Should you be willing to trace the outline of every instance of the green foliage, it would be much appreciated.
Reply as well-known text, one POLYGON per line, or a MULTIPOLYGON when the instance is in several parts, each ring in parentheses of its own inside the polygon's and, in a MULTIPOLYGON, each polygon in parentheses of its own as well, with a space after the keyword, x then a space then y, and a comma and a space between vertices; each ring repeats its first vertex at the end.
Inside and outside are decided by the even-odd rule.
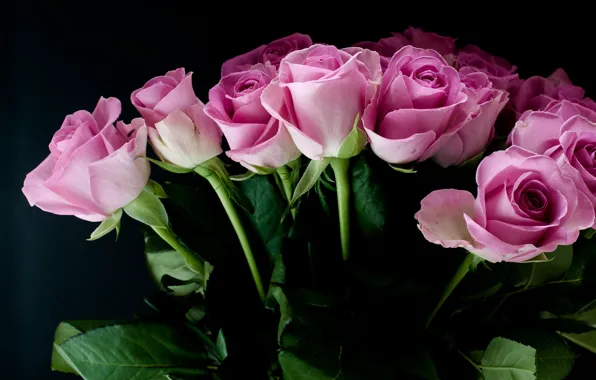
POLYGON ((523 345, 514 341, 503 338, 494 338, 485 350, 480 367, 486 380, 503 380, 507 379, 530 380, 536 379, 536 350, 531 347, 523 345))
POLYGON ((91 235, 87 240, 92 241, 100 238, 104 236, 116 228, 116 234, 118 238, 120 227, 120 222, 122 215, 122 209, 118 209, 109 217, 105 220, 93 231, 91 235))
POLYGON ((360 113, 356 117, 353 127, 350 133, 343 141, 337 154, 337 158, 342 158, 346 159, 358 155, 363 149, 367 143, 367 139, 366 134, 362 129, 358 127, 360 120, 360 113))
POLYGON ((148 226, 159 228, 168 228, 169 223, 168 220, 168 216, 163 205, 157 196, 152 192, 144 189, 137 198, 128 204, 123 208, 127 215, 148 226))
POLYGON ((186 168, 182 167, 159 160, 154 159, 149 157, 145 157, 143 158, 147 160, 165 170, 169 172, 179 174, 183 174, 191 172, 195 169, 192 168, 186 168))
POLYGON ((311 160, 302 176, 296 186, 292 197, 291 204, 295 204, 298 199, 309 191, 315 184, 327 166, 329 165, 330 161, 329 159, 324 159, 320 160, 311 160))

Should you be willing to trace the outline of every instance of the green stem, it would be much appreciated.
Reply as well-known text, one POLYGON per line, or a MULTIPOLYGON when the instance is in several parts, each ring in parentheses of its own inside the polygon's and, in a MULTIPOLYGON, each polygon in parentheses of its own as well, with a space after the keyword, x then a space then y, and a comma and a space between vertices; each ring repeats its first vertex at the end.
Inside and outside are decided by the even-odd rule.
POLYGON ((425 326, 425 328, 428 328, 436 314, 444 303, 468 272, 472 264, 474 258, 474 254, 468 253, 454 275, 446 286, 441 298, 427 319, 425 326))
POLYGON ((333 158, 331 161, 331 166, 334 172, 337 192, 339 217, 341 243, 343 259, 348 260, 350 253, 350 201, 350 191, 351 193, 349 178, 349 159, 333 158))
POLYGON ((236 233, 244 253, 261 300, 265 301, 265 293, 257 265, 252 252, 247 235, 234 206, 225 187, 217 174, 210 170, 205 174, 204 170, 198 173, 208 180, 215 191, 221 202, 236 233))
POLYGON ((185 260, 190 267, 195 271, 201 274, 205 275, 205 270, 204 265, 194 252, 191 251, 187 248, 180 242, 175 234, 169 229, 157 227, 152 227, 153 230, 166 242, 173 248, 182 255, 185 260))
MULTIPOLYGON (((276 170, 278 174, 282 183, 284 192, 288 203, 291 201, 292 197, 293 189, 292 182, 290 177, 290 173, 287 166, 285 164, 276 170)), ((296 215, 296 210, 293 206, 290 211, 294 220, 296 215)))

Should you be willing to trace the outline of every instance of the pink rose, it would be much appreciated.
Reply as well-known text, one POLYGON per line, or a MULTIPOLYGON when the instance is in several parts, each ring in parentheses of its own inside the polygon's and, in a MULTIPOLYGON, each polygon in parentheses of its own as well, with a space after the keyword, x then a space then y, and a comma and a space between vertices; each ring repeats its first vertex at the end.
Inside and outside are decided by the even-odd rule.
POLYGON ((172 112, 164 119, 156 124, 154 128, 149 128, 148 132, 152 147, 161 159, 166 162, 185 168, 192 169, 204 162, 222 153, 221 142, 221 132, 215 123, 204 112, 204 105, 200 102, 183 110, 178 109, 172 112))
POLYGON ((524 262, 544 252, 552 252, 560 245, 569 245, 577 240, 580 230, 590 227, 594 221, 594 210, 589 200, 561 170, 552 158, 535 154, 514 145, 505 151, 498 151, 485 158, 478 167, 476 177, 478 187, 477 198, 467 191, 449 189, 434 191, 422 200, 420 211, 415 215, 420 229, 428 241, 448 248, 463 247, 489 261, 524 262))
POLYGON ((381 70, 378 53, 362 49, 358 52, 351 51, 354 55, 330 45, 314 45, 309 48, 291 53, 281 62, 278 79, 270 84, 262 93, 261 100, 267 111, 286 126, 295 144, 302 153, 311 159, 318 160, 328 157, 336 157, 343 142, 353 129, 357 115, 362 115, 364 109, 370 102, 375 93, 381 70))
POLYGON ((479 71, 488 75, 495 88, 502 90, 509 90, 511 86, 519 81, 518 73, 516 75, 517 67, 512 65, 504 59, 499 57, 494 56, 482 50, 478 47, 474 45, 469 45, 458 51, 456 59, 456 66, 461 73, 468 74, 475 71, 479 71))
POLYGON ((270 63, 255 65, 250 69, 233 73, 222 78, 219 83, 209 91, 209 99, 205 111, 219 126, 223 132, 231 148, 226 154, 233 160, 252 170, 256 170, 254 166, 276 169, 297 158, 300 154, 286 128, 282 125, 267 112, 261 103, 261 95, 263 91, 277 74, 275 69, 270 63))
POLYGON ((114 128, 113 124, 121 112, 121 103, 117 98, 100 99, 92 114, 86 111, 78 111, 66 117, 60 129, 55 133, 50 145, 50 155, 35 169, 27 175, 24 183, 23 192, 32 206, 36 206, 45 211, 60 215, 72 215, 88 221, 102 221, 137 197, 147 183, 151 171, 147 160, 135 158, 146 155, 147 129, 142 119, 134 119, 130 126, 120 122, 114 128))
POLYGON ((158 76, 148 81, 142 88, 137 90, 132 93, 131 98, 132 103, 145 120, 148 126, 153 126, 158 122, 162 120, 172 112, 178 109, 183 109, 198 103, 199 101, 193 90, 191 77, 192 73, 185 74, 184 67, 179 69, 167 72, 165 76, 158 76))
POLYGON ((494 89, 492 83, 484 72, 472 72, 467 75, 460 73, 461 81, 465 84, 469 103, 474 107, 470 118, 464 123, 461 129, 451 136, 434 156, 434 160, 443 167, 459 165, 483 152, 492 139, 495 131, 494 127, 497 117, 509 100, 507 92, 494 89))
POLYGON ((460 129, 467 116, 466 103, 468 99, 464 92, 464 87, 456 70, 448 65, 441 55, 435 51, 406 46, 394 55, 387 70, 384 74, 377 95, 366 109, 362 118, 365 130, 369 138, 372 150, 382 159, 391 163, 400 164, 415 161, 423 161, 434 155, 446 141, 460 129))
POLYGON ((596 121, 595 112, 568 101, 563 101, 553 104, 547 111, 534 111, 524 115, 523 119, 518 121, 511 134, 511 143, 538 154, 546 155, 555 159, 564 173, 575 182, 577 188, 586 194, 596 208, 596 123, 587 119, 585 115, 596 121))
POLYGON ((291 52, 304 49, 312 45, 312 39, 307 35, 296 33, 274 41, 266 45, 263 45, 249 52, 228 60, 222 65, 221 76, 223 77, 238 71, 244 71, 256 64, 261 63, 261 64, 270 63, 276 68, 278 68, 282 59, 286 57, 291 52))
POLYGON ((518 113, 522 113, 528 110, 543 110, 554 100, 571 100, 582 103, 585 91, 580 87, 573 85, 565 72, 561 69, 558 69, 547 78, 536 76, 531 77, 524 81, 516 92, 512 99, 514 107, 518 113))
POLYGON ((455 39, 451 37, 438 35, 438 34, 424 31, 420 28, 415 28, 410 26, 404 33, 404 36, 410 41, 410 45, 423 49, 429 49, 434 50, 443 55, 453 54, 455 51, 455 39))

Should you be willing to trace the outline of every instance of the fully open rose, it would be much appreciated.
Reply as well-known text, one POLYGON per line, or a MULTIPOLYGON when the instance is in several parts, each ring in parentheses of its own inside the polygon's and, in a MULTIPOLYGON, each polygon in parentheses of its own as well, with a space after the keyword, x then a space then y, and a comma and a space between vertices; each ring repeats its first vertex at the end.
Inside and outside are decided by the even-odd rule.
POLYGON ((491 262, 507 261, 520 262, 531 259, 543 252, 552 252, 560 245, 572 244, 577 240, 580 230, 588 228, 594 223, 594 210, 590 201, 584 193, 576 189, 574 182, 564 174, 552 158, 535 154, 514 145, 505 151, 498 151, 485 158, 478 167, 476 177, 478 188, 477 198, 467 191, 451 189, 433 191, 422 200, 420 211, 415 215, 420 229, 428 241, 448 248, 463 247, 491 262))
POLYGON ((270 63, 265 64, 258 64, 247 70, 233 73, 226 76, 213 88, 209 92, 209 99, 205 111, 219 126, 226 137, 231 149, 226 152, 228 157, 250 169, 255 170, 255 166, 269 168, 278 168, 297 158, 300 154, 285 126, 267 112, 261 103, 261 94, 265 88, 277 74, 275 69, 270 63))
POLYGON ((464 91, 465 87, 455 69, 449 66, 440 54, 435 51, 406 46, 394 55, 387 70, 384 74, 377 95, 365 110, 362 120, 373 151, 382 159, 388 162, 398 164, 426 160, 435 154, 447 140, 461 128, 468 115, 467 103, 468 97, 464 91))
POLYGON ((281 62, 278 80, 272 82, 263 92, 261 98, 264 108, 287 127, 298 149, 309 158, 319 160, 325 157, 336 157, 343 142, 353 128, 357 116, 362 114, 365 108, 370 102, 375 93, 381 70, 378 53, 363 49, 348 52, 339 50, 333 46, 314 45, 307 49, 291 53, 281 62))
POLYGON ((130 126, 119 122, 115 128, 113 124, 119 116, 121 109, 120 101, 116 98, 100 99, 93 113, 78 111, 66 117, 60 129, 55 133, 50 145, 50 155, 35 169, 26 176, 23 191, 32 206, 36 206, 45 211, 61 215, 72 215, 88 221, 103 221, 115 211, 135 199, 147 183, 150 172, 149 164, 146 160, 137 158, 146 155, 147 129, 142 119, 134 119, 130 126))

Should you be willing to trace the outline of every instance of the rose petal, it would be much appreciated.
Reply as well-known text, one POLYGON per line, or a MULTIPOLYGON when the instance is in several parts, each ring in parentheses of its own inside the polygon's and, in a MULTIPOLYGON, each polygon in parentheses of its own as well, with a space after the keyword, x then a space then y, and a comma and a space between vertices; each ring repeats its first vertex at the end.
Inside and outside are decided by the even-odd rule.
POLYGON ((536 111, 528 114, 524 121, 518 121, 515 126, 511 134, 511 140, 512 144, 523 148, 538 154, 542 154, 550 148, 559 144, 559 137, 563 121, 559 116, 545 112, 536 111))

